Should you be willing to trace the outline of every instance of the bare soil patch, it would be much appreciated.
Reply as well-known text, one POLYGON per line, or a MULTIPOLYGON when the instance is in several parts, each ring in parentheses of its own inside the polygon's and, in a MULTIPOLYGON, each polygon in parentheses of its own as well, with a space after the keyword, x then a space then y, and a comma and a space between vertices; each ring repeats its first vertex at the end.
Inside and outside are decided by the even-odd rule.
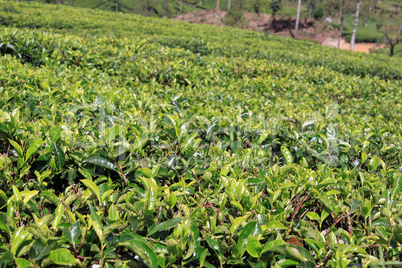
MULTIPOLYGON (((373 43, 355 43, 354 47, 354 51, 369 53, 374 50, 384 47, 385 47, 385 44, 377 45, 379 44, 373 43)), ((338 39, 332 38, 327 38, 320 44, 327 46, 333 47, 337 47, 338 45, 338 39)), ((348 42, 343 38, 342 37, 340 45, 340 48, 346 50, 350 50, 350 45, 352 45, 348 42)))

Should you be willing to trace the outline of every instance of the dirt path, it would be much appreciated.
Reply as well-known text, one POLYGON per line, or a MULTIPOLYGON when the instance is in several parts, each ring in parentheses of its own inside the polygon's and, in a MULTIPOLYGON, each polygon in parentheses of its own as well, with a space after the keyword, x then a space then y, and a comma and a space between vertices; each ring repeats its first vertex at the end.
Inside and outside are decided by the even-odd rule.
MULTIPOLYGON (((375 43, 355 43, 354 47, 354 51, 358 51, 368 53, 370 53, 370 50, 375 50, 381 48, 385 46, 384 44, 378 45, 375 43)), ((320 44, 327 46, 333 47, 337 47, 338 45, 338 39, 332 38, 327 38, 320 44)), ((343 38, 341 40, 340 48, 346 50, 350 50, 350 43, 348 42, 343 38)))

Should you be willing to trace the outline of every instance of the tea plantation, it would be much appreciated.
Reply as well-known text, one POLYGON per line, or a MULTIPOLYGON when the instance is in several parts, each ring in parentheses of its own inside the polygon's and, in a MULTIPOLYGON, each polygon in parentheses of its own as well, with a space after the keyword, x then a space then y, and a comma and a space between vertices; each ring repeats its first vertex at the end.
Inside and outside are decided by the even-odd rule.
POLYGON ((402 258, 402 62, 385 56, 342 51, 313 44, 244 30, 189 24, 184 22, 26 2, 22 4, 0 0, 0 267, 313 267, 398 267, 402 258))

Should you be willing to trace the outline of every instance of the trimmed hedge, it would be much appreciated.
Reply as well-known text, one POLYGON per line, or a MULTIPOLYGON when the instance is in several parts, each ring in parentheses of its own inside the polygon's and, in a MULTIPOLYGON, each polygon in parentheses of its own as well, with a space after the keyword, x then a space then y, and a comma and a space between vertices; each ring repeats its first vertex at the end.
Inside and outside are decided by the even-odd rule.
MULTIPOLYGON (((379 41, 384 37, 384 33, 374 30, 362 28, 358 28, 356 34, 355 42, 358 43, 374 43, 379 41)), ((344 36, 349 43, 351 40, 352 33, 353 29, 348 27, 344 30, 343 34, 343 38, 344 36)))

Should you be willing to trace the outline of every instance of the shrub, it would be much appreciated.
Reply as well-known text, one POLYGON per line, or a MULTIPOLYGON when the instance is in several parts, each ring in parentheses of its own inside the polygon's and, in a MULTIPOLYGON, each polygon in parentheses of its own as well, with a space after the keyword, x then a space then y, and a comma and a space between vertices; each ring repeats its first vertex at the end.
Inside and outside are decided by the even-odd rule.
POLYGON ((322 19, 324 16, 324 7, 321 5, 320 5, 315 8, 314 7, 313 14, 313 18, 316 20, 322 19))
POLYGON ((241 9, 237 9, 233 8, 229 10, 223 21, 227 26, 233 26, 241 28, 243 28, 247 27, 247 22, 243 17, 245 11, 241 9))
MULTIPOLYGON (((366 42, 367 43, 374 43, 379 41, 384 37, 384 33, 378 31, 362 28, 358 28, 356 34, 355 42, 358 43, 366 42)), ((344 36, 349 43, 351 40, 352 33, 353 29, 347 28, 343 33, 343 38, 344 36)))
POLYGON ((282 3, 278 0, 272 0, 269 5, 272 12, 272 15, 275 16, 282 8, 282 3))

